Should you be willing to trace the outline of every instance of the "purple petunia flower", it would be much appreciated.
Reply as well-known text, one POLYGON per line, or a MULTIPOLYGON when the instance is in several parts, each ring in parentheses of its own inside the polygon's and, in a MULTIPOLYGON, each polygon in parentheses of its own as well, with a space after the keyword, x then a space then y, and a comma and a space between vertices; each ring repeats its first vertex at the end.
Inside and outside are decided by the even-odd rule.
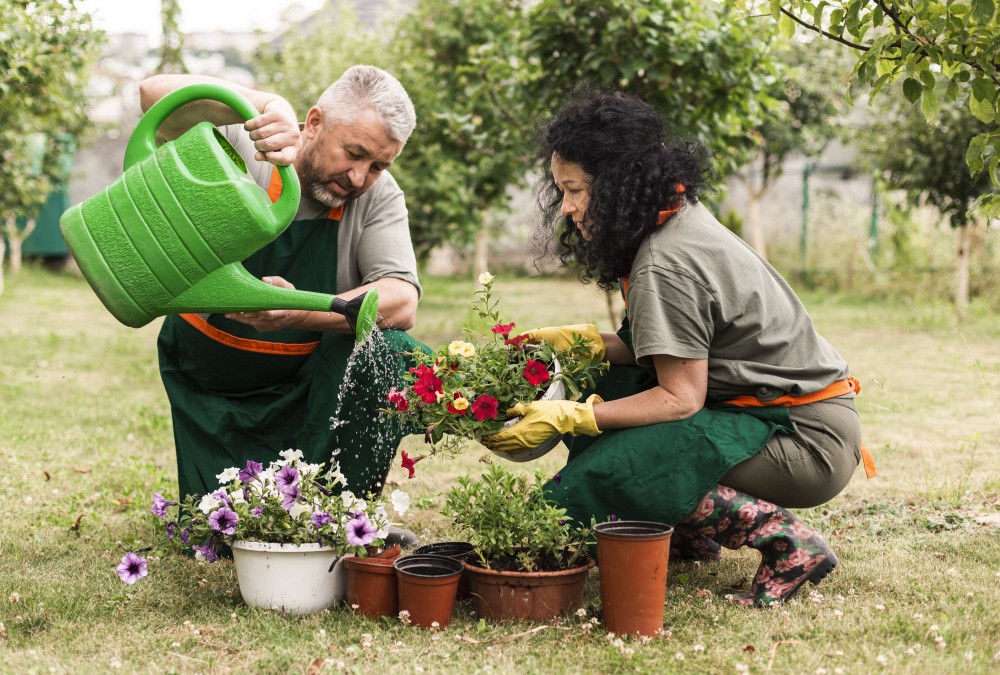
POLYGON ((301 493, 300 487, 294 485, 292 486, 288 486, 282 489, 282 508, 286 510, 290 510, 297 500, 301 493))
POLYGON ((616 522, 618 519, 617 515, 612 514, 612 515, 609 516, 609 521, 612 522, 616 522))
POLYGON ((296 485, 299 478, 299 471, 295 468, 285 464, 275 475, 275 484, 280 491, 284 491, 288 487, 296 485))
POLYGON ((227 506, 232 506, 232 502, 231 499, 225 490, 218 490, 210 495, 220 501, 227 506))
POLYGON ((181 530, 180 535, 181 542, 185 545, 188 545, 190 542, 190 529, 186 527, 181 530))
POLYGON ((148 572, 146 559, 132 552, 128 552, 122 559, 116 570, 117 574, 125 584, 130 585, 147 576, 148 572))
POLYGON ((250 514, 253 518, 258 519, 262 517, 263 511, 263 506, 257 506, 250 510, 250 514))
POLYGON ((553 477, 552 479, 557 485, 561 483, 561 473, 557 472, 553 477))
POLYGON ((364 513, 358 513, 346 526, 346 538, 349 545, 354 546, 365 546, 371 543, 376 537, 378 530, 376 526, 372 524, 364 513))
POLYGON ((177 504, 177 502, 170 501, 165 498, 159 493, 153 493, 153 501, 151 505, 150 510, 154 515, 161 519, 166 517, 167 510, 169 507, 177 504))
POLYGON ((191 547, 192 549, 201 554, 206 561, 212 563, 216 562, 218 560, 218 556, 215 550, 211 544, 211 539, 201 546, 196 545, 191 547))
POLYGON ((167 523, 166 528, 168 539, 173 539, 176 533, 177 523, 173 521, 167 523))
POLYGON ((235 534, 237 524, 239 519, 237 513, 226 507, 221 507, 208 516, 209 527, 214 531, 220 532, 226 536, 235 534))
POLYGON ((314 527, 319 528, 333 521, 333 518, 327 512, 317 511, 312 514, 310 519, 314 527))
POLYGON ((252 460, 248 460, 245 468, 239 472, 238 477, 242 483, 248 483, 255 479, 260 474, 263 469, 263 464, 252 460))

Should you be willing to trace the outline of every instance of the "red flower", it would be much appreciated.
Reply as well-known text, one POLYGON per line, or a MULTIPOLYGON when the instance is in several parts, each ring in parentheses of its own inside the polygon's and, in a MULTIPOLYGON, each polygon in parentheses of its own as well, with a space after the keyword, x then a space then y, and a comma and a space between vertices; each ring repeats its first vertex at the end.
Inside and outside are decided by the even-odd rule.
POLYGON ((545 363, 535 360, 529 359, 526 364, 523 374, 524 378, 528 380, 534 386, 550 381, 550 376, 545 363))
POLYGON ((491 396, 483 394, 477 397, 471 406, 472 412, 475 418, 480 421, 491 419, 496 419, 497 415, 498 400, 491 396))
POLYGON ((515 325, 515 323, 505 324, 499 322, 490 329, 495 334, 501 335, 506 339, 515 325))
POLYGON ((422 455, 414 458, 409 457, 406 451, 402 451, 402 459, 401 464, 402 468, 407 469, 409 473, 408 478, 412 479, 415 474, 415 464, 424 458, 422 455))
POLYGON ((442 391, 442 381, 434 374, 433 370, 425 366, 421 366, 415 371, 418 376, 417 380, 413 386, 413 390, 421 399, 425 403, 434 403, 437 399, 437 393, 442 391))
POLYGON ((409 402, 406 396, 406 390, 401 391, 394 388, 389 391, 387 397, 387 401, 395 405, 396 411, 406 411, 409 406, 409 402))
POLYGON ((464 402, 464 406, 460 409, 456 407, 452 402, 447 402, 447 408, 450 413, 457 415, 464 415, 468 409, 469 405, 460 392, 456 391, 453 396, 453 401, 457 401, 460 399, 464 402))
POLYGON ((508 345, 514 346, 516 348, 523 348, 523 343, 527 341, 530 336, 528 333, 525 333, 511 338, 505 339, 504 343, 508 345))

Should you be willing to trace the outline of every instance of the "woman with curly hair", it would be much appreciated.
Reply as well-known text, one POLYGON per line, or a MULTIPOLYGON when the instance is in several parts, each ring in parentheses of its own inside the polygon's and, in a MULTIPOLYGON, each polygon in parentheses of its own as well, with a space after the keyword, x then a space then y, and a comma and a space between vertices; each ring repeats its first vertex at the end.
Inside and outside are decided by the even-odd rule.
POLYGON ((762 560, 749 592, 729 598, 741 605, 765 606, 791 598, 804 582, 819 583, 837 564, 837 558, 822 537, 785 509, 817 506, 833 498, 847 485, 862 457, 861 429, 853 399, 860 388, 837 351, 817 333, 803 305, 779 273, 727 228, 698 200, 709 185, 708 155, 700 143, 669 138, 656 110, 631 96, 602 94, 568 104, 542 130, 539 155, 549 166, 541 198, 545 216, 539 235, 547 242, 557 237, 560 260, 578 265, 583 281, 594 280, 604 289, 622 288, 627 315, 618 333, 602 333, 590 324, 530 330, 531 337, 563 347, 583 335, 613 367, 585 402, 542 401, 516 407, 507 413, 523 417, 514 427, 483 440, 495 451, 517 453, 561 432, 569 435, 570 458, 547 493, 579 521, 618 519, 654 520, 674 525, 672 556, 718 560, 721 546, 733 549, 749 546, 761 552, 762 560))

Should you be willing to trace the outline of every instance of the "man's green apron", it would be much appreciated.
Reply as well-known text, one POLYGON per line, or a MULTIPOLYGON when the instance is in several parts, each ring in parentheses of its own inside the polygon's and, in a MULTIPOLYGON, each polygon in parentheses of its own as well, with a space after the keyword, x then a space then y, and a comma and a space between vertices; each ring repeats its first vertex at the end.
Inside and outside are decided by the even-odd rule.
MULTIPOLYGON (((565 437, 570 452, 567 464, 545 488, 548 496, 567 510, 568 515, 588 526, 592 517, 599 523, 613 516, 625 520, 646 520, 674 525, 695 508, 702 497, 735 465, 757 454, 776 432, 793 433, 793 426, 786 408, 745 409, 732 407, 704 408, 688 419, 639 427, 607 431, 596 437, 565 437)), ((625 397, 658 385, 655 369, 627 366, 613 366, 597 385, 596 392, 606 401, 625 397)), ((632 352, 630 329, 627 316, 618 334, 632 352)))
MULTIPOLYGON (((403 433, 398 424, 380 417, 377 412, 389 387, 401 385, 401 375, 408 366, 400 352, 411 351, 421 344, 400 331, 388 330, 372 340, 373 347, 358 351, 350 376, 360 381, 340 398, 348 361, 356 342, 351 335, 293 330, 259 333, 251 327, 216 314, 166 317, 158 341, 161 376, 171 405, 181 496, 211 492, 219 486, 216 476, 228 467, 243 468, 250 459, 267 465, 287 449, 300 449, 308 462, 328 464, 334 451, 351 490, 359 494, 380 490, 403 433), (363 382, 376 371, 393 375, 363 382), (330 419, 337 413, 336 425, 330 419)), ((338 221, 327 218, 296 221, 275 241, 243 262, 253 276, 281 276, 300 289, 334 294, 336 287, 338 221)))

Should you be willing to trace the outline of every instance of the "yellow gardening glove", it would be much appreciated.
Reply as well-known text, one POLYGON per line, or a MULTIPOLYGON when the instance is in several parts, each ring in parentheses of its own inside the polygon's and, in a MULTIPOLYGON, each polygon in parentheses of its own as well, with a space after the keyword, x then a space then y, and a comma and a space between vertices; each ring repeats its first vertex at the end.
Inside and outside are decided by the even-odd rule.
POLYGON ((526 448, 535 448, 556 434, 587 435, 594 436, 601 433, 594 416, 594 404, 604 402, 598 395, 593 394, 582 403, 570 401, 536 401, 531 403, 515 405, 507 411, 508 416, 521 416, 521 420, 506 430, 482 438, 481 442, 490 449, 499 452, 513 452, 526 448))
POLYGON ((528 331, 529 341, 534 342, 543 340, 551 344, 557 349, 567 349, 573 342, 573 333, 578 334, 591 341, 591 355, 599 361, 605 360, 605 344, 596 326, 589 324, 578 324, 558 327, 546 327, 533 329, 528 331))

